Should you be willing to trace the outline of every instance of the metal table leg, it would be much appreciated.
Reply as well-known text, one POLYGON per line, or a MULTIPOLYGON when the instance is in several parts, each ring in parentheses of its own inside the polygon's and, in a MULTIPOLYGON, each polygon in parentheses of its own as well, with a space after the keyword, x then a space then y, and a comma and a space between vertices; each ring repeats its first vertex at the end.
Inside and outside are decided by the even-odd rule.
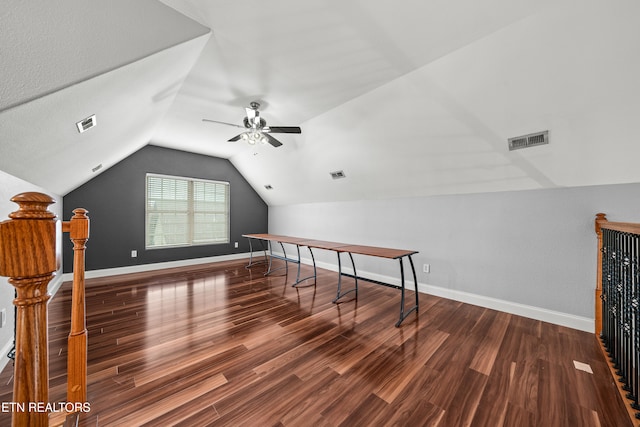
POLYGON ((288 264, 289 260, 286 255, 286 251, 284 247, 282 242, 278 242, 282 249, 283 253, 283 257, 273 255, 272 242, 268 240, 269 252, 269 266, 267 272, 263 273, 265 277, 273 272, 285 268, 285 275, 288 275, 288 264), (272 261, 274 258, 281 259, 285 261, 285 267, 280 267, 273 269, 272 266, 272 261))
POLYGON ((341 293, 341 279, 344 274, 342 272, 341 260, 340 256, 341 252, 336 251, 338 259, 338 264, 339 270, 337 294, 336 298, 332 301, 335 303, 341 298, 347 294, 354 291, 357 299, 358 287, 358 279, 352 254, 348 252, 352 264, 354 275, 348 275, 349 277, 353 277, 355 281, 355 286, 351 289, 341 293))
POLYGON ((419 300, 417 286, 417 279, 415 270, 413 262, 410 254, 408 257, 413 274, 414 282, 416 288, 414 292, 415 294, 415 305, 405 312, 405 282, 403 262, 403 258, 399 258, 401 277, 401 294, 400 315, 399 319, 395 326, 398 327, 409 314, 414 311, 417 313, 419 305, 419 300))
POLYGON ((245 267, 245 268, 249 268, 257 264, 267 263, 267 258, 266 249, 264 245, 264 241, 260 239, 260 242, 264 256, 264 260, 255 262, 253 262, 253 253, 254 251, 252 245, 252 239, 248 238, 249 245, 250 249, 250 258, 249 262, 245 267))
POLYGON ((299 280, 300 270, 300 256, 299 245, 296 245, 298 249, 298 273, 296 279, 296 281, 292 286, 296 287, 298 284, 302 282, 313 278, 315 282, 311 285, 315 286, 317 282, 317 276, 315 260, 313 253, 310 247, 308 247, 310 253, 312 258, 313 268, 313 275, 300 279, 299 280))

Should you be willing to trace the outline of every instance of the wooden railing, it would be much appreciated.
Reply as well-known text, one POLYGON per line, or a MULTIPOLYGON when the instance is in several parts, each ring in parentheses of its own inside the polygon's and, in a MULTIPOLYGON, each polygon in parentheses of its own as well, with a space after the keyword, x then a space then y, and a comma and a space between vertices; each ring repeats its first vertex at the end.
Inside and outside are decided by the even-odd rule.
MULTIPOLYGON (((57 222, 56 215, 48 210, 48 206, 56 201, 42 193, 29 192, 16 195, 11 200, 19 205, 19 209, 9 215, 9 220, 0 223, 0 276, 6 276, 16 290, 16 324, 12 426, 48 426, 50 422, 48 409, 49 397, 47 301, 51 298, 47 286, 55 275, 60 263, 56 250, 57 222)), ((89 220, 84 209, 76 209, 71 221, 62 223, 62 231, 69 233, 74 246, 74 271, 71 320, 71 331, 68 338, 67 397, 65 408, 78 408, 86 402, 87 331, 85 325, 84 290, 84 248, 89 235, 89 220)))
POLYGON ((640 406, 640 281, 640 223, 609 222, 603 213, 596 214, 595 229, 598 239, 598 252, 595 317, 596 321, 595 329, 600 338, 601 347, 609 363, 609 367, 614 378, 623 401, 629 403, 626 407, 633 425, 638 425, 640 406))

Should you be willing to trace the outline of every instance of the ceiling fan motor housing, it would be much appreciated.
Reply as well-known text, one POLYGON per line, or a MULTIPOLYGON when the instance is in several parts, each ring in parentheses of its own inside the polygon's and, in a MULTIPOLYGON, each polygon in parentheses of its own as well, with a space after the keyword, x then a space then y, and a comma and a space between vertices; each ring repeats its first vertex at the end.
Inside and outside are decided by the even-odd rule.
MULTIPOLYGON (((244 117, 243 122, 245 128, 252 128, 254 127, 250 120, 249 121, 248 117, 244 117)), ((261 117, 259 117, 259 122, 256 127, 256 128, 261 129, 266 126, 266 120, 261 117)))

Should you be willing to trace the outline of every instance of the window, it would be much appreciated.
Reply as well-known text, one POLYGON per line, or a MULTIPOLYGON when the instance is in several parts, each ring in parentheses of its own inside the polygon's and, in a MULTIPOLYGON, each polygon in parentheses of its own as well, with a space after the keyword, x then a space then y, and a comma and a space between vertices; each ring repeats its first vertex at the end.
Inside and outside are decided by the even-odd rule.
POLYGON ((229 243, 229 183, 188 178, 147 174, 146 179, 146 249, 166 247, 229 243))

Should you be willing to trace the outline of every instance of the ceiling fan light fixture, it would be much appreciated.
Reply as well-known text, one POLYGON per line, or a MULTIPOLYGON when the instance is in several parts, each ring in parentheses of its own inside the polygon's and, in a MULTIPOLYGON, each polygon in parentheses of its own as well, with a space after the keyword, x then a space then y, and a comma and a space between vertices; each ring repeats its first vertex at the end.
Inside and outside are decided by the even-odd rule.
POLYGON ((265 119, 261 117, 258 109, 261 105, 255 101, 251 103, 249 108, 245 108, 246 115, 243 119, 243 125, 238 125, 221 121, 209 119, 202 119, 203 121, 216 123, 241 128, 243 128, 243 132, 235 136, 227 141, 234 142, 240 140, 244 141, 251 145, 259 143, 264 144, 269 144, 274 147, 278 147, 283 145, 280 141, 270 134, 278 133, 301 134, 301 128, 297 126, 273 126, 267 127, 265 119))

